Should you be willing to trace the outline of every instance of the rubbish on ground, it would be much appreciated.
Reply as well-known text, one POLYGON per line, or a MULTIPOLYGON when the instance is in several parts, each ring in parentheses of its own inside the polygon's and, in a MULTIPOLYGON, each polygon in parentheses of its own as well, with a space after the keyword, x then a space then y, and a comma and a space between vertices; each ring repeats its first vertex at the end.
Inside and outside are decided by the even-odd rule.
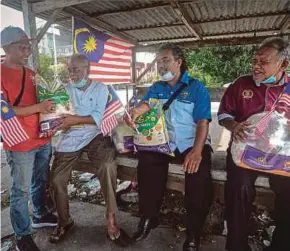
POLYGON ((87 182, 91 180, 91 178, 95 175, 91 173, 84 173, 80 175, 79 180, 81 182, 87 182))
POLYGON ((131 181, 124 181, 118 185, 117 188, 116 192, 118 193, 123 190, 126 190, 131 185, 131 181))
POLYGON ((125 193, 121 195, 121 200, 127 203, 138 203, 139 199, 138 197, 138 193, 136 192, 128 192, 130 193, 125 193))

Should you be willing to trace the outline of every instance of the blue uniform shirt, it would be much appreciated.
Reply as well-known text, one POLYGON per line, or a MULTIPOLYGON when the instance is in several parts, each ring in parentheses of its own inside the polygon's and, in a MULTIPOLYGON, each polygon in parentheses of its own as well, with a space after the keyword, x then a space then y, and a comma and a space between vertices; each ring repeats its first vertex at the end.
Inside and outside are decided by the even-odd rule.
MULTIPOLYGON (((211 106, 209 92, 202 82, 189 76, 186 71, 182 76, 177 84, 173 88, 165 82, 161 81, 155 82, 149 89, 147 93, 142 99, 144 102, 148 102, 150 98, 160 99, 163 105, 179 87, 184 83, 187 85, 171 104, 169 108, 165 113, 166 122, 170 140, 170 145, 173 152, 177 147, 180 152, 183 152, 194 145, 196 134, 196 125, 199 120, 207 120, 211 121, 211 106)), ((206 144, 210 144, 210 136, 208 135, 206 142, 206 144)))

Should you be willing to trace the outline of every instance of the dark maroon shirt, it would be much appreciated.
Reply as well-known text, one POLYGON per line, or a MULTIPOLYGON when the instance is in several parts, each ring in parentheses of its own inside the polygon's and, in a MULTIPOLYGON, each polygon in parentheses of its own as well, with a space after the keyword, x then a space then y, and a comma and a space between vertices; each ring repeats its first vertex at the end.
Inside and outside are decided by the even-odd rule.
POLYGON ((284 88, 286 83, 289 81, 287 74, 285 76, 278 85, 269 85, 262 84, 258 86, 250 75, 240 77, 232 84, 228 87, 221 101, 218 113, 218 117, 219 121, 220 121, 226 118, 231 118, 235 120, 240 123, 246 120, 254 114, 260 113, 266 110, 270 110, 277 100, 284 88))

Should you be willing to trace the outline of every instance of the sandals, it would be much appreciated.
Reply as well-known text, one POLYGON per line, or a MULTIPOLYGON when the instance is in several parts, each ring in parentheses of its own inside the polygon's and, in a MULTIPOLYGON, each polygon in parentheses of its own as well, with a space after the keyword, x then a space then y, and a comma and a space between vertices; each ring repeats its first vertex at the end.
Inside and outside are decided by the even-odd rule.
POLYGON ((73 220, 71 220, 71 222, 67 225, 65 227, 61 227, 57 226, 54 230, 54 231, 51 235, 49 241, 52 243, 57 243, 63 240, 68 231, 72 229, 73 228, 75 224, 73 220))

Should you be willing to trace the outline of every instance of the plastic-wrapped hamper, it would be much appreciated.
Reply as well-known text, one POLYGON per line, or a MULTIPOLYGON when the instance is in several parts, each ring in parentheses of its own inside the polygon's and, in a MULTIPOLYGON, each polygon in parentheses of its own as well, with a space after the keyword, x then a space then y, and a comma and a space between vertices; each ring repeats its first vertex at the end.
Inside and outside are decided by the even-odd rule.
POLYGON ((251 124, 252 129, 248 136, 246 141, 242 142, 233 142, 231 150, 234 162, 240 167, 269 173, 278 175, 289 176, 290 178, 290 85, 289 83, 280 97, 277 102, 271 110, 251 116, 248 120, 251 124))
POLYGON ((60 119, 63 114, 74 114, 73 108, 71 103, 69 99, 69 96, 67 92, 63 83, 57 81, 52 84, 48 84, 40 75, 36 75, 37 93, 39 103, 45 100, 49 99, 53 100, 56 104, 56 110, 52 113, 44 114, 40 114, 40 137, 44 136, 47 131, 54 130, 60 123, 60 119))

